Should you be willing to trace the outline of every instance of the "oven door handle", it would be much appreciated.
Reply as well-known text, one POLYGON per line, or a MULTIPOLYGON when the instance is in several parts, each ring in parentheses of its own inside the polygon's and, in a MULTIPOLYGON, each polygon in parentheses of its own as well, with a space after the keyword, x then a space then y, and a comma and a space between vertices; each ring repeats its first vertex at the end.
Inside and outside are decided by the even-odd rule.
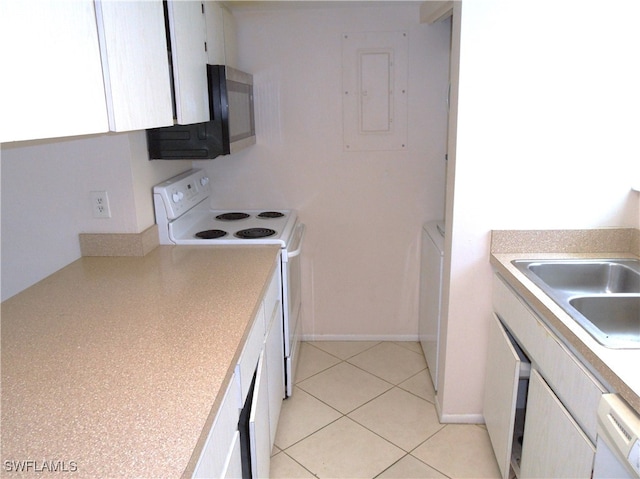
POLYGON ((293 258, 297 256, 301 253, 302 246, 306 228, 304 224, 297 225, 296 237, 297 235, 299 239, 296 246, 297 247, 293 251, 287 252, 287 260, 293 258))

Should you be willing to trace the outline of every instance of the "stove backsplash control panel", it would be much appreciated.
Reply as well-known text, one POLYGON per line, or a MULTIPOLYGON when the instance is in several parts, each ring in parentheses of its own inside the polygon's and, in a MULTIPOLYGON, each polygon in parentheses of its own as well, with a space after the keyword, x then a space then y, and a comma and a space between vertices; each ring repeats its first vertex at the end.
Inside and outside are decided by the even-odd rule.
POLYGON ((168 220, 173 220, 196 205, 205 199, 209 197, 209 179, 204 170, 194 169, 172 178, 154 187, 153 191, 156 198, 160 197, 167 213, 168 220))

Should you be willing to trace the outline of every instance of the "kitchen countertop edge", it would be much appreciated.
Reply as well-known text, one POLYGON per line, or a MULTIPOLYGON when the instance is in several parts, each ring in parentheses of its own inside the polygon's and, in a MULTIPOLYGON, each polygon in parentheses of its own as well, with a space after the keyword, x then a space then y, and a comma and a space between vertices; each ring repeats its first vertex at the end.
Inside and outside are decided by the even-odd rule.
MULTIPOLYGON (((238 344, 225 376, 221 383, 210 411, 206 419, 199 438, 189 460, 181 477, 183 479, 192 478, 199 459, 203 451, 211 429, 225 394, 230 383, 231 378, 235 372, 235 367, 239 360, 243 349, 254 322, 253 320, 258 313, 260 301, 257 301, 251 317, 248 321, 245 328, 241 339, 238 344)), ((264 284, 261 292, 258 298, 263 298, 266 294, 270 283, 267 279, 264 284)), ((269 279, 274 272, 277 264, 275 256, 271 268, 268 274, 269 279)), ((280 246, 266 246, 264 247, 278 253, 280 250, 280 246)))

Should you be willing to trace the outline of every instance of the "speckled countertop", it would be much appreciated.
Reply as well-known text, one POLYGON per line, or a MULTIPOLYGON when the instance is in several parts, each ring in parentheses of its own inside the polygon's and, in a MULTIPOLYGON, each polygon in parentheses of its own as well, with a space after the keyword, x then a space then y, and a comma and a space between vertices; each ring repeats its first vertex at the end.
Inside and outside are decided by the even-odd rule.
POLYGON ((161 246, 142 257, 84 257, 2 303, 2 348, 1 475, 16 478, 15 461, 33 461, 31 472, 56 463, 66 477, 179 477, 192 471, 232 373, 270 275, 274 272, 278 248, 274 246, 161 246))
POLYGON ((597 230, 565 231, 493 231, 491 262, 499 274, 536 310, 543 316, 549 326, 561 335, 568 347, 578 354, 592 372, 602 381, 622 397, 640 414, 640 349, 609 349, 599 344, 548 296, 512 264, 513 260, 531 259, 636 258, 640 257, 640 231, 632 229, 599 229, 597 230))

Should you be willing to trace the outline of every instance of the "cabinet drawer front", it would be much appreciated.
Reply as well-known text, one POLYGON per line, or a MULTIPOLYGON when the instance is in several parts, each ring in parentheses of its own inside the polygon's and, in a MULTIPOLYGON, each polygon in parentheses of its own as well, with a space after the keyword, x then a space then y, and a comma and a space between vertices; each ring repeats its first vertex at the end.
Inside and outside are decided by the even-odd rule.
POLYGON ((238 376, 234 374, 225 394, 223 401, 219 409, 195 470, 193 477, 199 478, 210 477, 221 477, 226 467, 229 460, 229 455, 234 447, 235 435, 237 434, 240 404, 238 395, 239 385, 238 376))
POLYGON ((258 359, 263 347, 265 332, 264 309, 264 303, 261 303, 259 312, 254 320, 253 325, 245 343, 239 362, 236 368, 236 372, 239 377, 241 388, 241 404, 243 404, 247 396, 253 377, 258 359))
POLYGON ((594 447, 555 395, 536 370, 532 370, 530 379, 521 468, 521 478, 590 478, 595 452, 594 447))
POLYGON ((497 275, 494 276, 493 293, 493 304, 494 310, 499 317, 511 332, 528 355, 531 361, 537 360, 543 352, 543 345, 548 335, 546 330, 538 319, 533 313, 497 275))
POLYGON ((596 413, 600 397, 606 390, 561 342, 556 336, 500 278, 494 276, 493 301, 496 312, 511 331, 553 390, 583 429, 591 441, 595 443, 597 428, 597 420, 596 413))

